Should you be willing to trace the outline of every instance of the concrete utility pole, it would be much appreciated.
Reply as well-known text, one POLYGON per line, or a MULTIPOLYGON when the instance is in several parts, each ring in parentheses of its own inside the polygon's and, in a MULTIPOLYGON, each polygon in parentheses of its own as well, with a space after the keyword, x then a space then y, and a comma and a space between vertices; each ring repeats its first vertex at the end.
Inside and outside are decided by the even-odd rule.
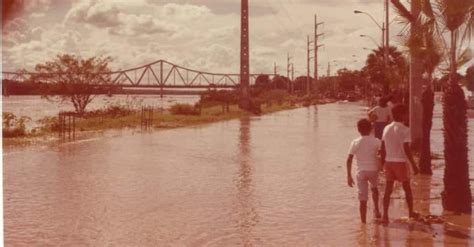
POLYGON ((250 108, 249 80, 249 36, 249 21, 248 4, 248 0, 241 0, 241 54, 240 61, 241 59, 240 72, 241 99, 240 106, 241 108, 247 110, 250 108))
POLYGON ((389 24, 390 26, 389 17, 389 11, 390 5, 389 0, 385 0, 385 9, 386 13, 385 18, 386 18, 385 23, 385 36, 386 36, 385 40, 386 44, 387 54, 388 55, 390 45, 389 38, 389 24))
POLYGON ((289 81, 289 92, 292 93, 293 93, 293 87, 292 82, 290 76, 291 64, 290 62, 293 57, 292 56, 291 58, 289 53, 287 53, 287 77, 289 81))
POLYGON ((329 79, 330 75, 330 62, 328 62, 327 72, 327 76, 329 79))
MULTIPOLYGON (((410 116, 409 123, 411 132, 412 144, 413 148, 419 149, 422 137, 422 107, 421 103, 422 85, 422 62, 415 52, 411 52, 410 57, 410 86, 409 91, 410 97, 410 116)), ((417 3, 417 1, 411 1, 411 12, 413 16, 417 19, 421 12, 420 7, 417 3)), ((417 21, 411 24, 411 35, 415 35, 419 32, 420 28, 420 22, 417 21)))
POLYGON ((314 83, 315 87, 317 85, 318 75, 318 48, 324 45, 320 44, 319 45, 318 38, 323 35, 323 33, 318 33, 318 26, 319 26, 325 23, 323 22, 318 23, 317 19, 317 15, 315 15, 315 20, 314 39, 314 78, 314 83))
POLYGON ((315 41, 310 41, 309 34, 307 37, 307 69, 306 86, 306 95, 310 95, 310 65, 311 55, 310 57, 311 51, 312 49, 310 48, 311 44, 315 41))
MULTIPOLYGON (((291 80, 294 81, 294 70, 295 72, 294 67, 294 63, 291 63, 291 80)), ((294 91, 294 88, 293 89, 294 91)))

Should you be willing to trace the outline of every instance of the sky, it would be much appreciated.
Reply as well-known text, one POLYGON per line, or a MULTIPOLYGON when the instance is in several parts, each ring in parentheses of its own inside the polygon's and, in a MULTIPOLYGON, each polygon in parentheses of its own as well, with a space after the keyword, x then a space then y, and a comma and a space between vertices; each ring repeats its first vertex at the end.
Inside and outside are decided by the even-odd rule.
MULTIPOLYGON (((111 65, 112 70, 132 68, 161 59, 186 67, 202 71, 226 73, 238 73, 240 64, 240 0, 24 0, 18 2, 24 4, 16 7, 17 11, 2 24, 2 61, 3 71, 32 70, 36 64, 51 60, 57 55, 65 53, 74 54, 84 57, 99 56, 109 56, 113 58, 111 65)), ((273 73, 274 63, 277 63, 277 73, 286 75, 287 53, 291 55, 297 76, 306 74, 306 43, 307 35, 314 36, 314 15, 317 14, 319 22, 325 22, 319 27, 323 34, 319 42, 325 45, 319 50, 320 74, 326 74, 329 61, 331 65, 331 73, 344 66, 351 69, 362 68, 367 55, 376 45, 371 39, 360 37, 361 34, 371 35, 377 43, 381 41, 381 31, 368 16, 352 13, 356 9, 370 13, 379 22, 383 21, 383 0, 249 0, 250 7, 250 48, 251 54, 250 73, 273 73)), ((391 25, 391 40, 393 45, 399 45, 397 35, 402 26, 395 19, 391 25)), ((391 10, 391 20, 395 16, 391 10)))

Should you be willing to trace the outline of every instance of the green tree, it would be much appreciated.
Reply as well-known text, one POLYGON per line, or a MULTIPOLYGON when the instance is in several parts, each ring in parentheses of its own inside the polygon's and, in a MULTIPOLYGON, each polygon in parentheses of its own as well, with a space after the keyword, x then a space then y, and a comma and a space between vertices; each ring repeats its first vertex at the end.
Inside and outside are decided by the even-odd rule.
MULTIPOLYGON (((414 16, 397 0, 391 0, 401 17, 417 31, 408 34, 405 42, 413 55, 420 58, 424 66, 424 70, 429 73, 430 77, 433 72, 443 60, 450 67, 443 70, 449 74, 449 80, 444 88, 443 115, 445 143, 445 157, 446 161, 443 198, 443 204, 445 209, 461 212, 471 212, 471 197, 469 183, 467 151, 467 132, 466 103, 463 91, 460 87, 457 71, 458 66, 466 63, 472 58, 471 51, 468 47, 461 51, 464 42, 472 37, 474 24, 474 0, 438 0, 433 3, 429 0, 413 0, 411 4, 422 10, 420 16, 414 16)), ((426 160, 428 149, 423 148, 420 163, 422 171, 431 171, 431 162, 426 160), (422 168, 426 165, 430 165, 429 170, 422 168)), ((429 141, 429 130, 423 130, 422 144, 429 141)), ((423 119, 423 127, 431 127, 426 122, 431 122, 432 114, 422 114, 431 119, 423 119)), ((432 111, 432 107, 424 104, 424 110, 428 109, 432 111)), ((425 104, 431 104, 431 100, 424 99, 425 104)))
POLYGON ((364 88, 365 86, 365 80, 364 75, 362 71, 355 70, 353 71, 346 68, 342 68, 337 71, 337 79, 340 90, 345 91, 355 91, 357 87, 360 88, 364 88))
POLYGON ((96 91, 101 90, 101 86, 109 84, 111 82, 108 65, 112 58, 92 57, 87 59, 83 59, 74 55, 65 54, 59 55, 53 60, 35 66, 35 73, 31 78, 32 81, 49 83, 55 85, 55 90, 45 91, 43 96, 49 99, 55 100, 63 102, 70 101, 74 106, 76 113, 83 115, 87 106, 94 99, 96 91))
POLYGON ((283 89, 288 90, 289 88, 289 80, 288 78, 283 76, 277 75, 278 76, 274 76, 271 82, 274 89, 283 89))
POLYGON ((408 79, 408 67, 407 62, 405 58, 402 53, 397 50, 397 48, 393 46, 389 48, 388 64, 388 68, 385 67, 384 56, 384 48, 380 47, 369 54, 366 60, 366 65, 362 70, 368 75, 370 84, 378 84, 382 86, 384 93, 388 94, 392 88, 399 87, 405 83, 408 79))
POLYGON ((444 93, 443 110, 445 158, 446 163, 445 167, 444 182, 445 187, 442 195, 443 207, 449 211, 472 213, 472 197, 470 188, 469 173, 467 130, 467 104, 464 93, 459 84, 459 80, 455 77, 459 63, 465 60, 465 52, 458 53, 458 49, 462 46, 467 37, 472 36, 474 27, 474 0, 438 0, 438 5, 441 22, 449 32, 450 42, 449 62, 450 68, 449 73, 451 77, 444 93))
POLYGON ((417 9, 422 9, 420 16, 414 16, 397 0, 391 0, 400 16, 407 20, 410 25, 410 35, 407 41, 408 46, 416 59, 421 58, 421 62, 425 65, 425 70, 429 73, 429 68, 435 68, 444 59, 449 68, 444 70, 449 74, 449 79, 444 88, 443 113, 445 158, 444 190, 442 194, 443 207, 447 210, 458 212, 472 213, 471 203, 472 199, 469 182, 469 171, 467 141, 467 106, 464 93, 459 84, 459 78, 457 74, 457 67, 473 59, 469 46, 462 50, 465 41, 472 38, 474 27, 474 0, 438 0, 434 1, 426 0, 414 0, 410 3, 417 9))

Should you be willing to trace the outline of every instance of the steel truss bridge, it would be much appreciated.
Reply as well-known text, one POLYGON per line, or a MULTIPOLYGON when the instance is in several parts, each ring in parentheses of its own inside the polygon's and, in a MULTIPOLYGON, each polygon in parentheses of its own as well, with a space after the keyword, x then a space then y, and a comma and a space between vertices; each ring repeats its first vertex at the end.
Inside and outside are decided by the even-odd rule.
MULTIPOLYGON (((240 84, 240 75, 233 73, 215 73, 200 71, 183 67, 164 60, 159 60, 152 63, 133 68, 104 73, 111 81, 105 81, 101 84, 96 86, 108 85, 106 86, 115 86, 123 88, 177 88, 189 89, 208 88, 237 88, 240 84)), ((28 82, 37 73, 33 72, 2 72, 2 81, 7 80, 19 82, 28 82)), ((270 78, 276 75, 270 74, 250 74, 250 84, 254 84, 258 75, 268 75, 270 78)))

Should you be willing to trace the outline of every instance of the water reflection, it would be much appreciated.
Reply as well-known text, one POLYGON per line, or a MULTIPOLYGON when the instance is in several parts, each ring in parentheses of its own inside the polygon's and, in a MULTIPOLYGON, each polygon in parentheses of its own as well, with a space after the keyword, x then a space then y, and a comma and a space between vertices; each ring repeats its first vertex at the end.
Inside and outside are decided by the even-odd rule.
POLYGON ((250 117, 245 117, 240 119, 239 138, 239 166, 237 184, 236 183, 237 191, 238 217, 238 227, 242 243, 245 246, 252 246, 253 240, 253 231, 258 221, 258 215, 254 205, 254 199, 253 192, 254 194, 253 175, 253 170, 251 162, 250 133, 250 117))
MULTIPOLYGON (((472 235, 470 220, 465 216, 445 216, 451 225, 436 224, 431 228, 420 223, 411 229, 407 224, 390 224, 387 228, 371 222, 362 228, 358 221, 357 198, 355 189, 346 187, 344 165, 348 142, 357 136, 356 121, 365 115, 365 107, 358 104, 330 104, 313 107, 296 109, 258 117, 246 118, 196 127, 99 138, 92 141, 79 141, 41 148, 27 148, 23 151, 4 155, 5 231, 6 246, 164 246, 319 246, 368 246, 443 245, 470 244, 466 236, 472 235), (439 233, 433 240, 432 232, 439 233)), ((441 215, 438 196, 442 186, 442 174, 435 173, 433 179, 419 180, 415 187, 416 209, 423 213, 441 215), (434 200, 420 201, 429 194, 434 200)), ((406 204, 403 197, 393 200, 393 220, 407 215, 406 204)), ((436 132, 433 138, 442 138, 436 132)))

